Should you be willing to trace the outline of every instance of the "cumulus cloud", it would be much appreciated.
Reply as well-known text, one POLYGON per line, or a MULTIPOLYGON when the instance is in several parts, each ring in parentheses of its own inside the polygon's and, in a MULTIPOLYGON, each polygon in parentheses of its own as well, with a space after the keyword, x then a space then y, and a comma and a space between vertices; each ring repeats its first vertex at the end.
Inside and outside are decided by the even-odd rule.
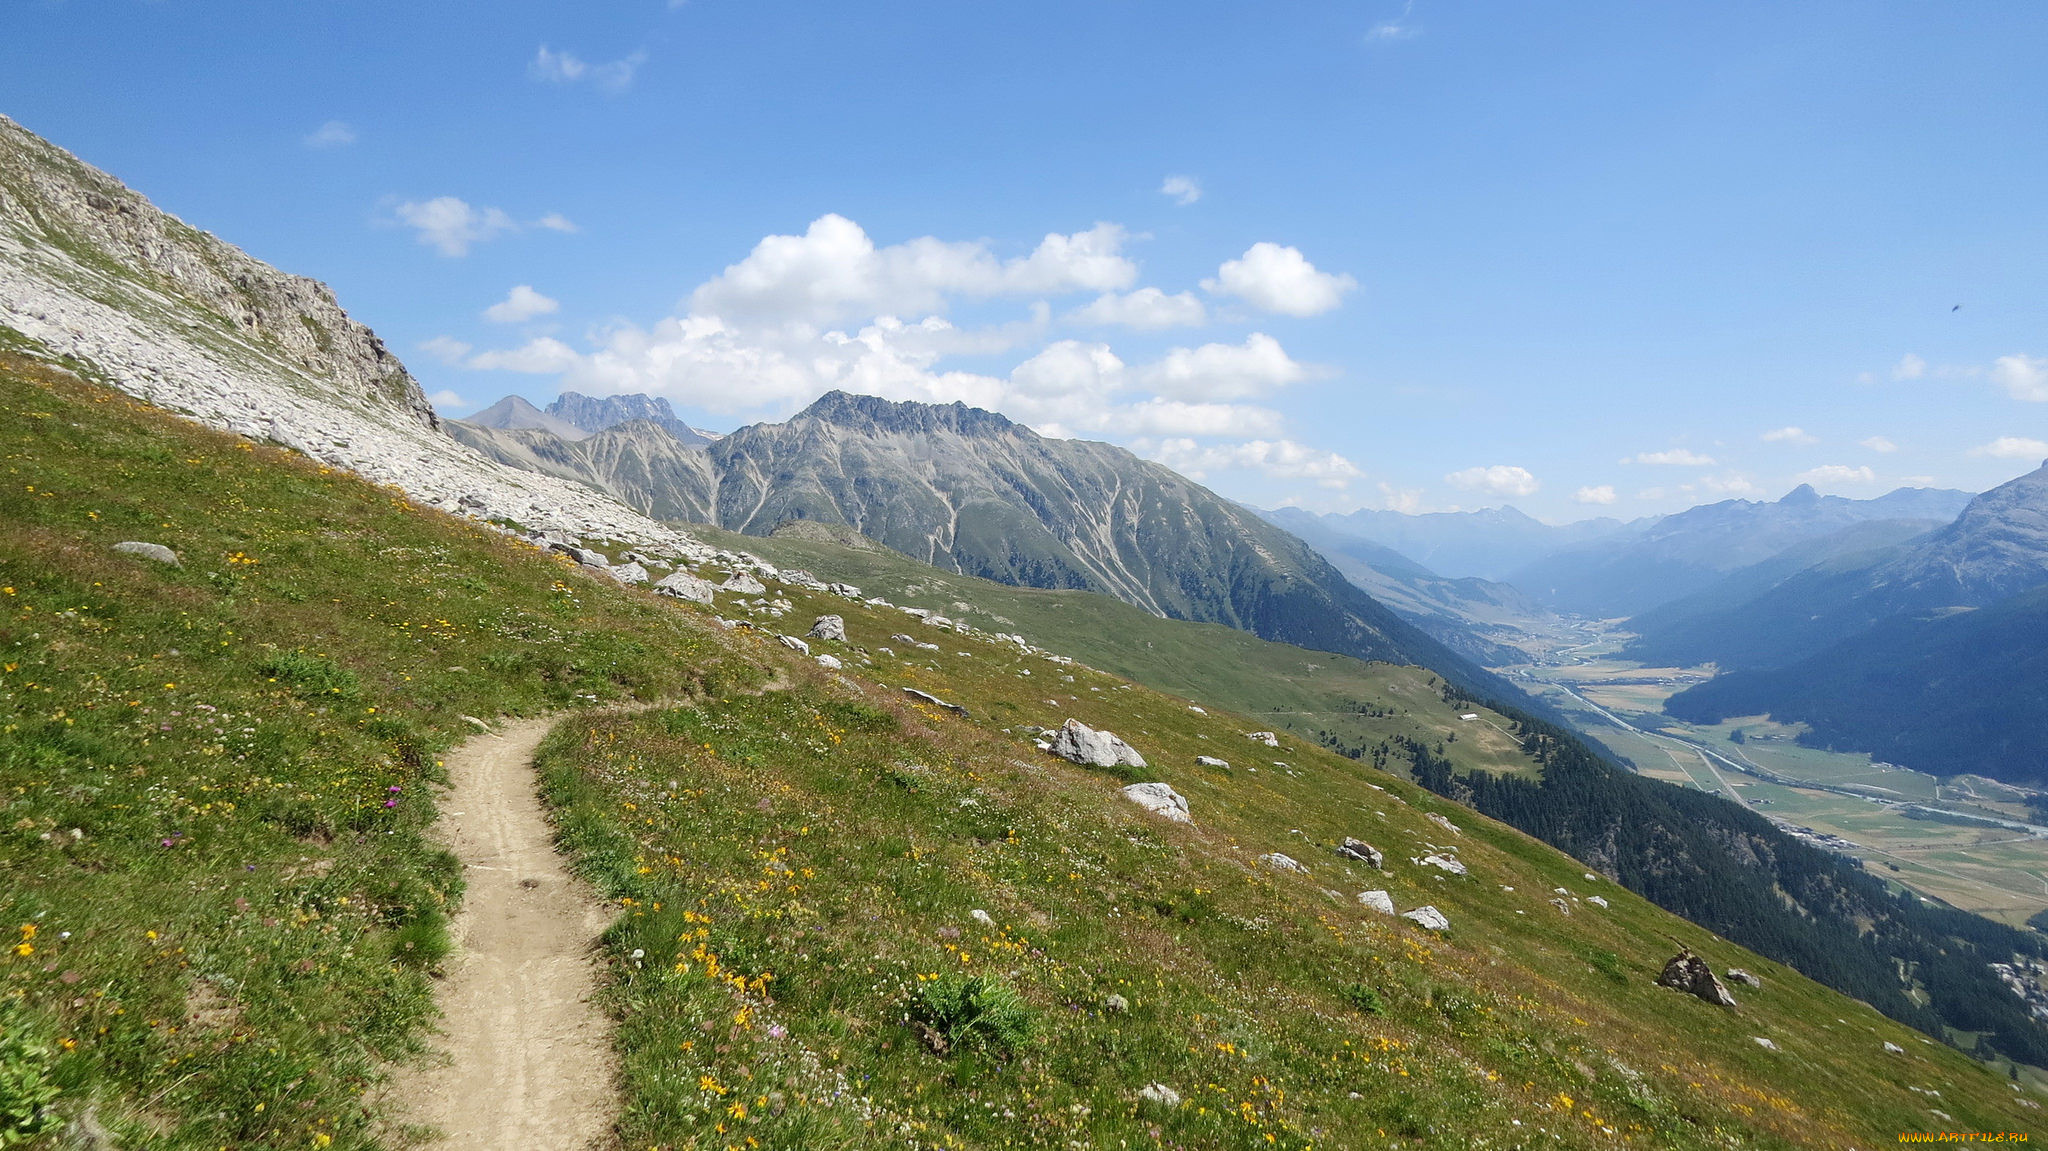
POLYGON ((1159 190, 1161 194, 1173 199, 1178 205, 1186 206, 1197 202, 1203 194, 1203 189, 1199 180, 1193 176, 1175 174, 1166 176, 1159 190))
POLYGON ((527 68, 530 78, 546 82, 568 84, 587 80, 606 91, 619 92, 628 87, 647 58, 645 51, 637 51, 616 61, 593 65, 567 51, 556 51, 543 44, 527 68))
POLYGON ((1645 452, 1620 460, 1624 464, 1632 463, 1651 465, 1690 466, 1713 466, 1716 462, 1715 458, 1680 448, 1654 452, 1645 452))
POLYGON ((540 293, 529 285, 521 284, 512 288, 506 298, 484 310, 483 315, 485 319, 498 323, 522 323, 543 315, 553 314, 559 310, 559 302, 540 293))
POLYGON ((538 374, 569 373, 582 366, 583 361, 573 348, 551 337, 538 337, 517 348, 478 352, 466 361, 466 366, 480 370, 499 370, 538 374))
POLYGON ((1817 437, 1796 426, 1787 426, 1762 433, 1760 439, 1765 442, 1774 443, 1786 443, 1798 445, 1810 445, 1820 442, 1817 437))
POLYGON ((535 222, 535 226, 548 230, 572 234, 579 232, 580 228, 576 224, 560 213, 548 213, 535 222))
POLYGON ((1801 473, 1794 477, 1797 482, 1813 485, 1817 488, 1850 486, 1855 487, 1868 486, 1877 483, 1877 477, 1873 469, 1867 466, 1854 466, 1838 464, 1820 466, 1801 473))
POLYGON ((928 236, 879 248, 858 224, 835 213, 814 220, 803 235, 771 235, 761 240, 747 257, 697 289, 691 298, 691 312, 725 318, 824 324, 859 315, 940 312, 950 296, 1055 295, 1079 291, 1113 292, 1127 288, 1136 279, 1137 267, 1120 252, 1127 236, 1119 225, 1104 223, 1072 235, 1050 234, 1028 255, 1003 262, 982 242, 947 242, 928 236))
POLYGON ((358 137, 354 128, 341 120, 329 120, 303 138, 304 146, 317 149, 328 149, 347 146, 356 142, 358 137))
POLYGON ((1383 481, 1378 484, 1382 506, 1388 510, 1411 514, 1417 513, 1423 509, 1424 489, 1403 489, 1383 481))
POLYGON ((1307 369, 1292 359, 1272 336, 1254 332, 1241 344, 1210 343, 1195 348, 1173 347, 1159 361, 1139 369, 1135 377, 1140 384, 1168 398, 1203 400, 1226 400, 1265 395, 1307 377, 1307 369))
POLYGON ((1585 505, 1611 505, 1617 502, 1616 489, 1611 485, 1599 485, 1595 486, 1582 486, 1575 492, 1573 498, 1574 502, 1585 505))
POLYGON ((1928 365, 1925 359, 1915 354, 1907 353, 1891 368, 1891 377, 1895 380, 1919 380, 1927 374, 1928 365))
POLYGON ((1309 480, 1324 488, 1343 489, 1364 473, 1343 456, 1286 440, 1272 441, 1257 439, 1242 443, 1222 445, 1199 445, 1192 439, 1176 437, 1150 446, 1149 457, 1191 478, 1201 480, 1214 470, 1245 469, 1273 478, 1309 480))
POLYGON ((1474 466, 1444 476, 1445 482, 1456 488, 1478 492, 1483 495, 1513 498, 1527 497, 1539 489, 1540 481, 1524 467, 1507 465, 1474 466))
POLYGON ((1990 373, 1993 381, 2003 386, 2014 399, 2033 402, 2048 402, 2048 359, 2016 354, 2001 357, 1994 362, 1990 373))
POLYGON ((1881 435, 1874 435, 1859 441, 1860 445, 1872 451, 1882 454, 1898 451, 1898 446, 1890 439, 1881 435))
POLYGON ((2001 436, 1989 443, 1970 450, 1969 455, 2002 459, 2039 459, 2048 458, 2048 442, 2032 438, 2012 436, 2001 436))
POLYGON ((460 362, 472 349, 472 344, 444 335, 439 335, 420 342, 419 349, 438 361, 452 365, 460 362))
POLYGON ((443 409, 456 408, 468 406, 468 402, 463 397, 451 390, 444 389, 435 392, 427 397, 430 404, 438 411, 443 409))
POLYGON ((449 257, 464 257, 473 245, 491 240, 504 233, 516 230, 517 225, 507 213, 495 207, 477 208, 456 197, 443 196, 425 201, 409 201, 398 204, 394 211, 399 222, 414 229, 418 241, 449 257))
POLYGON ((1237 297, 1263 311, 1298 316, 1314 316, 1338 308, 1344 294, 1358 286, 1352 277, 1321 272, 1297 249, 1268 242, 1255 243, 1242 257, 1222 263, 1215 278, 1202 280, 1203 288, 1213 294, 1237 297))
POLYGON ((1189 292, 1168 295, 1158 288, 1146 287, 1127 293, 1105 293, 1087 306, 1068 314, 1067 318, 1082 323, 1103 326, 1122 326, 1142 330, 1157 330, 1180 326, 1199 326, 1206 322, 1207 312, 1201 300, 1189 292))

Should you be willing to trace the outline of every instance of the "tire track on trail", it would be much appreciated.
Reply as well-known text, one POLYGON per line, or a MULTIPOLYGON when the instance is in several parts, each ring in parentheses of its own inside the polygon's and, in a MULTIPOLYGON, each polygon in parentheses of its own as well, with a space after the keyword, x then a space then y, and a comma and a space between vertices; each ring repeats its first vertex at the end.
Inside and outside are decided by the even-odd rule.
POLYGON ((558 854, 541 800, 532 756, 556 719, 511 720, 498 732, 475 735, 444 758, 451 782, 433 834, 462 860, 467 889, 452 926, 456 944, 441 993, 442 1031, 434 1046, 441 1061, 401 1078, 398 1094, 406 1121, 439 1128, 445 1151, 515 1148, 584 1149, 608 1142, 616 1109, 616 1078, 608 1018, 591 1000, 599 984, 592 949, 612 915, 558 854))

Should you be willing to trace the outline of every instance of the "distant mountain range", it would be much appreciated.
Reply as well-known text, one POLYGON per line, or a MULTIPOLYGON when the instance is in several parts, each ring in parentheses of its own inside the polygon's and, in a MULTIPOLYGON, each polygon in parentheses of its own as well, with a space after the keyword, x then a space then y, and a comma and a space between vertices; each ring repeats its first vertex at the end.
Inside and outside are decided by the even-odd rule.
POLYGON ((1588 544, 1621 531, 1630 525, 1612 518, 1597 518, 1560 525, 1546 524, 1510 506, 1469 511, 1411 514, 1387 510, 1365 509, 1348 513, 1327 513, 1314 517, 1327 535, 1377 543, 1447 578, 1475 577, 1499 582, 1520 568, 1571 547, 1588 544))
MULTIPOLYGON (((498 461, 588 483, 652 515, 765 536, 786 523, 808 520, 847 525, 905 555, 947 570, 1021 586, 1097 590, 1169 618, 1221 623, 1298 646, 1431 668, 1491 695, 1519 693, 1364 592, 1303 541, 1170 470, 1109 444, 1046 438, 1000 415, 958 404, 940 406, 832 392, 786 422, 751 425, 703 446, 688 445, 651 419, 633 419, 571 439, 542 426, 492 427, 450 420, 450 433, 498 461)), ((507 417, 539 422, 514 410, 507 417)))
POLYGON ((465 419, 469 425, 500 430, 541 430, 571 442, 582 440, 590 435, 630 421, 645 420, 658 425, 685 446, 705 446, 720 437, 695 428, 676 417, 667 399, 637 394, 593 398, 572 391, 564 392, 544 409, 537 408, 520 396, 509 396, 465 419))

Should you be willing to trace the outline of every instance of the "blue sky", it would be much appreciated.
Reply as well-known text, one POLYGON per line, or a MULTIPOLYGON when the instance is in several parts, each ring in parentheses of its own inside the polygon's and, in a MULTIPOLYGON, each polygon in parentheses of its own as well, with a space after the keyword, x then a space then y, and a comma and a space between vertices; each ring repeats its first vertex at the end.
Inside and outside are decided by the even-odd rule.
POLYGON ((284 268, 328 281, 456 415, 513 392, 543 403, 563 388, 663 393, 693 422, 716 430, 788 414, 829 386, 996 407, 1049 432, 1119 441, 1253 503, 1438 509, 1510 503, 1551 520, 1667 511, 1726 496, 1775 497, 1802 480, 1851 496, 1917 483, 1980 489, 2035 467, 2048 449, 2048 85, 2040 81, 2048 8, 2022 3, 1583 4, 803 4, 728 0, 586 4, 311 4, 16 0, 0 48, 0 110, 118 176, 177 214, 284 268))

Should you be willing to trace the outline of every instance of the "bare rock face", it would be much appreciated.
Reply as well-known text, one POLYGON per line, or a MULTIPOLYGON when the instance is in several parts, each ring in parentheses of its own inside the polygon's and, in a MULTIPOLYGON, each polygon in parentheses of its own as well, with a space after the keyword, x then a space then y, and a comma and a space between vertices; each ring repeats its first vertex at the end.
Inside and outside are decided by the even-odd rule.
POLYGON ((1136 750, 1112 733, 1093 729, 1070 717, 1049 741, 1051 752, 1075 763, 1100 767, 1126 766, 1142 768, 1147 766, 1146 761, 1136 750))
POLYGON ((1737 1007, 1737 1003, 1733 996, 1715 975, 1710 964, 1686 948, 1668 961, 1656 982, 1662 986, 1685 992, 1711 1004, 1731 1008, 1737 1007))
POLYGON ((346 315, 327 286, 271 267, 161 211, 118 181, 0 115, 0 325, 22 334, 36 355, 77 358, 94 375, 127 393, 215 428, 282 445, 317 461, 400 489, 417 502, 449 512, 631 543, 649 554, 673 558, 710 553, 700 542, 571 480, 505 467, 450 439, 417 382, 372 330, 346 315))

